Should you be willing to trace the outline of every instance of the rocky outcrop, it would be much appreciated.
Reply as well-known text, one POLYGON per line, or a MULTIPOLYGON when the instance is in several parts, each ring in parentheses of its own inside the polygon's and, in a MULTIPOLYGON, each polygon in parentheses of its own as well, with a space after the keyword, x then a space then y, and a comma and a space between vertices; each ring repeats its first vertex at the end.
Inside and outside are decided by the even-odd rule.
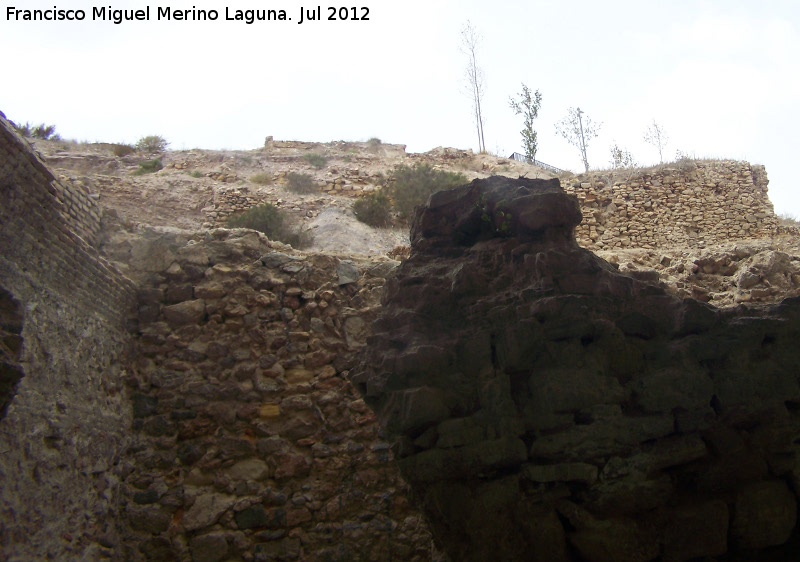
POLYGON ((800 429, 800 387, 797 369, 800 359, 800 300, 790 298, 771 306, 718 309, 699 301, 671 296, 645 275, 635 279, 577 245, 573 231, 582 218, 576 197, 563 193, 557 181, 492 178, 433 195, 413 218, 411 255, 387 283, 384 307, 374 325, 362 363, 351 378, 378 416, 385 439, 391 441, 402 473, 414 489, 436 535, 454 560, 682 560, 772 549, 787 542, 794 535, 800 474, 795 439, 800 429))

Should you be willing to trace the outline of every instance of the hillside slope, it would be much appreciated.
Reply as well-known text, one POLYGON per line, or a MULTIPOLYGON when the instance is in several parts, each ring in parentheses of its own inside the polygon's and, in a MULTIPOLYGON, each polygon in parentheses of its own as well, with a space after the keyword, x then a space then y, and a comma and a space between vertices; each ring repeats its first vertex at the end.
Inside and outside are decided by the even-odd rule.
MULTIPOLYGON (((497 175, 512 177, 549 178, 555 174, 536 166, 487 154, 441 147, 425 153, 407 153, 404 145, 369 142, 331 142, 269 141, 263 148, 252 150, 191 150, 169 151, 159 156, 164 168, 156 173, 136 175, 140 162, 148 157, 138 153, 122 157, 114 156, 112 144, 79 144, 60 141, 34 141, 34 146, 63 179, 82 186, 106 209, 117 215, 115 221, 133 234, 141 225, 193 231, 225 226, 227 216, 267 201, 288 212, 292 222, 313 235, 313 244, 305 251, 345 255, 385 256, 394 250, 401 255, 409 243, 407 229, 402 225, 390 228, 373 228, 358 221, 351 208, 356 198, 379 188, 396 166, 428 163, 437 169, 461 173, 469 180, 497 175), (317 186, 312 193, 298 194, 287 188, 287 178, 292 173, 309 174, 317 186)), ((674 294, 693 297, 722 307, 742 302, 772 302, 800 294, 800 238, 796 227, 780 229, 783 235, 724 242, 693 248, 678 244, 666 244, 659 247, 594 248, 597 253, 631 275, 659 282, 674 294)), ((564 173, 560 179, 571 190, 592 178, 564 173)), ((588 209, 595 216, 606 210, 588 209)))

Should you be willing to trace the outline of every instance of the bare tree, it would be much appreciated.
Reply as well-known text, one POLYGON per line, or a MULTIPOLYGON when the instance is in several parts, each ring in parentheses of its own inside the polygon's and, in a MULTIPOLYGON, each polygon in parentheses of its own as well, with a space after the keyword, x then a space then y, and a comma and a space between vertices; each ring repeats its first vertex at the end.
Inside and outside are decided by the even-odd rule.
POLYGON ((478 139, 479 152, 486 152, 483 127, 484 123, 481 104, 483 98, 485 86, 485 78, 482 70, 477 63, 477 50, 482 38, 468 20, 461 32, 461 39, 460 48, 461 52, 467 56, 468 62, 465 72, 470 95, 472 99, 478 139))
POLYGON ((620 170, 634 168, 637 164, 633 156, 627 149, 618 146, 615 140, 614 143, 610 148, 611 158, 610 162, 612 170, 620 170))
POLYGON ((526 157, 530 162, 535 164, 535 158, 538 147, 538 137, 537 133, 533 128, 533 122, 538 116, 538 112, 541 105, 542 96, 538 90, 532 93, 530 89, 523 83, 522 86, 522 92, 518 95, 519 99, 510 98, 509 103, 512 110, 517 114, 523 116, 523 128, 521 132, 526 157))
POLYGON ((656 147, 659 153, 660 163, 663 163, 663 150, 666 146, 669 139, 663 127, 654 120, 652 124, 646 131, 644 137, 644 141, 656 147))
POLYGON ((574 108, 570 107, 568 111, 568 115, 556 123, 556 132, 571 144, 579 149, 584 163, 586 172, 590 171, 587 156, 587 146, 589 141, 597 137, 602 123, 595 124, 580 108, 574 108))

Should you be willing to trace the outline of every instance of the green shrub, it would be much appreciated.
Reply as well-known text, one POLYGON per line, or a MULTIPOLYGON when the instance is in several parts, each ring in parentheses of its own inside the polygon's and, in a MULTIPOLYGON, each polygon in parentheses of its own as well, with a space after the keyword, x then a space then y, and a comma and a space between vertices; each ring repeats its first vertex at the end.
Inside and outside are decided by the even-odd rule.
POLYGON ((308 164, 315 168, 319 170, 323 168, 327 165, 328 158, 322 155, 314 153, 305 153, 302 157, 308 164))
POLYGON ((382 172, 377 172, 371 179, 372 183, 377 186, 382 187, 386 186, 387 178, 382 172))
POLYGON ((304 173, 300 173, 290 172, 287 176, 287 187, 292 191, 296 193, 311 193, 316 190, 316 186, 312 176, 304 173))
POLYGON ((115 156, 122 157, 126 156, 136 151, 136 149, 134 146, 127 144, 112 144, 112 151, 115 156))
POLYGON ((12 122, 14 128, 18 134, 26 138, 31 137, 32 129, 31 125, 28 122, 23 125, 17 125, 12 122))
POLYGON ((55 134, 56 127, 53 125, 46 125, 42 123, 31 130, 30 136, 37 139, 48 140, 52 140, 56 141, 61 140, 60 135, 55 134))
POLYGON ((17 125, 12 122, 12 124, 17 133, 24 137, 37 139, 58 141, 62 140, 61 136, 55 133, 56 126, 52 125, 46 125, 43 123, 36 126, 33 126, 28 123, 24 125, 17 125))
POLYGON ((169 144, 163 137, 154 135, 142 137, 136 144, 136 148, 148 154, 155 154, 164 152, 167 148, 169 144))
POLYGON ((261 185, 270 185, 273 180, 272 175, 264 172, 260 172, 253 175, 249 178, 251 182, 261 185))
POLYGON ((443 171, 434 169, 432 165, 425 163, 411 167, 404 165, 397 166, 392 172, 393 184, 391 192, 396 208, 406 219, 410 218, 416 206, 424 203, 431 194, 441 190, 452 188, 467 182, 466 178, 463 174, 443 171))
POLYGON ((373 137, 367 141, 367 146, 370 148, 376 148, 382 144, 381 138, 373 137))
POLYGON ((203 177, 203 173, 197 170, 193 170, 193 171, 187 173, 192 177, 195 178, 199 178, 203 177))
POLYGON ((139 163, 139 169, 135 173, 135 175, 142 175, 148 173, 153 173, 163 169, 163 165, 160 159, 155 159, 151 160, 146 160, 139 163))
POLYGON ((353 210, 358 220, 366 224, 377 227, 383 227, 389 225, 391 220, 389 212, 391 207, 390 201, 388 197, 381 189, 356 200, 353 205, 353 210))
POLYGON ((228 227, 233 228, 248 228, 262 232, 271 238, 284 228, 285 216, 280 209, 269 203, 263 203, 263 204, 253 207, 242 213, 229 216, 227 220, 228 227))
POLYGON ((285 212, 271 204, 265 203, 253 207, 242 213, 229 216, 226 223, 229 228, 249 228, 263 233, 270 239, 280 241, 299 249, 310 246, 313 242, 313 236, 307 231, 300 231, 289 226, 285 212))

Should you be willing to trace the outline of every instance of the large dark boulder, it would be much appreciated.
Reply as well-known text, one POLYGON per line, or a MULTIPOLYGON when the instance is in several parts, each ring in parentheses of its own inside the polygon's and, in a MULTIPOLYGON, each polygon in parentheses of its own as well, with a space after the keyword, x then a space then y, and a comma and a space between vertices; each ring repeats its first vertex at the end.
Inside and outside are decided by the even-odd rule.
POLYGON ((436 535, 453 560, 680 560, 768 550, 789 541, 794 533, 800 466, 796 441, 800 433, 800 301, 790 298, 775 306, 720 309, 692 300, 679 300, 656 285, 622 275, 613 266, 577 245, 572 231, 582 218, 576 199, 562 192, 557 180, 548 181, 494 177, 433 195, 413 219, 411 255, 387 284, 384 306, 353 379, 379 417, 383 433, 393 442, 398 465, 416 493, 436 535))

